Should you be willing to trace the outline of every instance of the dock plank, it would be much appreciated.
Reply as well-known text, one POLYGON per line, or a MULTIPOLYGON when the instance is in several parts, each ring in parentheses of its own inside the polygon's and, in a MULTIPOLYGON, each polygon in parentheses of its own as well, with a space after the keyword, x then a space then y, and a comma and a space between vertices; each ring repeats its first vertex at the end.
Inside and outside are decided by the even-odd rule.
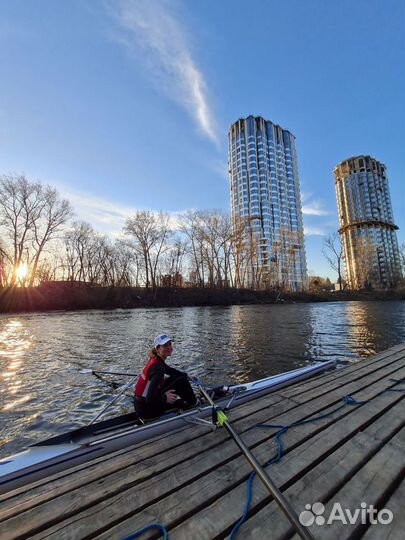
POLYGON ((395 491, 384 505, 384 508, 389 509, 393 514, 393 520, 391 524, 374 524, 367 528, 367 529, 362 537, 365 540, 403 540, 405 528, 405 513, 403 510, 405 498, 405 480, 403 480, 395 491))
MULTIPOLYGON (((308 501, 319 501, 318 487, 312 500, 310 494, 314 487, 314 483, 319 474, 330 474, 336 462, 343 461, 347 466, 349 457, 355 457, 352 445, 357 432, 367 421, 360 409, 353 410, 350 414, 350 430, 347 429, 347 424, 343 422, 332 423, 327 428, 305 443, 294 448, 296 434, 290 431, 284 440, 286 454, 281 462, 267 469, 272 479, 282 489, 291 485, 285 492, 294 508, 302 510, 308 501), (307 498, 304 503, 291 495, 302 492, 307 498), (316 476, 310 471, 317 466, 316 476), (343 441, 352 435, 346 443, 343 441), (294 449, 288 452, 291 445, 294 449)), ((215 503, 187 521, 182 522, 173 532, 173 538, 186 539, 191 532, 192 525, 196 518, 205 520, 208 516, 216 523, 219 518, 224 530, 228 530, 242 515, 246 498, 246 483, 217 501, 215 503)), ((284 537, 290 526, 288 522, 280 519, 283 514, 273 501, 273 512, 267 506, 271 499, 267 491, 257 478, 255 479, 251 509, 267 505, 256 517, 250 519, 241 532, 244 538, 258 538, 258 531, 269 528, 274 536, 278 527, 282 524, 280 538, 284 537)), ((389 438, 398 428, 403 426, 404 419, 398 417, 398 412, 403 406, 403 400, 391 415, 395 422, 393 426, 387 428, 385 437, 381 431, 381 437, 389 438)), ((382 443, 376 439, 367 448, 366 454, 363 448, 357 455, 359 460, 366 460, 382 443)), ((388 396, 384 398, 386 410, 391 411, 392 397, 388 396)), ((324 477, 320 484, 325 487, 335 485, 324 477)), ((375 416, 381 412, 379 407, 369 412, 375 416)), ((382 427, 386 426, 386 420, 377 423, 382 427)), ((201 538, 210 538, 209 534, 202 533, 201 538)), ((295 429, 309 430, 309 426, 295 429)), ((348 472, 349 478, 353 471, 352 467, 348 472)), ((343 475, 342 469, 337 470, 343 475)))
MULTIPOLYGON (((380 403, 376 410, 380 407, 385 413, 361 432, 355 429, 355 435, 346 442, 336 446, 334 452, 318 463, 318 455, 314 453, 313 467, 286 490, 285 494, 298 514, 305 509, 305 505, 320 502, 324 504, 330 499, 337 500, 335 496, 340 485, 351 484, 351 479, 361 467, 400 431, 404 429, 405 420, 401 412, 404 406, 404 399, 402 399, 393 406, 387 408, 387 402, 392 398, 387 394, 379 399, 380 403)), ((261 510, 244 525, 243 534, 252 539, 259 528, 272 525, 272 536, 274 540, 284 538, 288 532, 293 533, 290 524, 278 522, 278 517, 281 511, 273 501, 261 510)), ((296 460, 293 453, 286 461, 285 466, 291 475, 295 468, 299 468, 299 464, 305 456, 298 456, 296 460)), ((333 429, 328 436, 328 444, 333 441, 330 437, 334 435, 333 429)), ((338 431, 334 434, 339 435, 342 424, 337 424, 338 431)), ((321 437, 319 444, 326 444, 325 438, 321 437)), ((312 533, 317 537, 316 526, 312 533)), ((261 492, 265 494, 262 488, 258 485, 261 492)))

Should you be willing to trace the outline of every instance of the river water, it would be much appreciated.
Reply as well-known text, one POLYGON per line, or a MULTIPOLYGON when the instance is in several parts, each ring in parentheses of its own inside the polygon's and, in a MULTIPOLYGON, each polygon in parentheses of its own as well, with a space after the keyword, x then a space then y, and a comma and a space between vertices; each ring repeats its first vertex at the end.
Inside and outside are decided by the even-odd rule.
MULTIPOLYGON (((243 382, 296 368, 317 360, 339 359, 352 360, 366 357, 405 341, 405 302, 337 302, 320 304, 264 305, 217 307, 200 307, 97 311, 61 312, 8 315, 0 315, 0 458, 21 449, 28 444, 88 423, 117 392, 113 380, 121 385, 129 381, 122 377, 107 377, 103 381, 84 370, 114 370, 137 373, 143 368, 154 335, 165 332, 174 338, 175 348, 169 363, 196 375, 207 384, 243 382)), ((109 416, 132 410, 131 397, 124 395, 109 416)))

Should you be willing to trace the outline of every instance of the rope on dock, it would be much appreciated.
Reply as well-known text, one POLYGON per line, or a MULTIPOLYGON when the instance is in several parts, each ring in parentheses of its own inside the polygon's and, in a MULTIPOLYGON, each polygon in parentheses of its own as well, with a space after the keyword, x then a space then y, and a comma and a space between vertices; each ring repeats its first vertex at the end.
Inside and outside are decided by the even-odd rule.
MULTIPOLYGON (((277 463, 283 458, 283 444, 281 438, 290 428, 314 422, 328 417, 332 415, 343 408, 347 405, 362 405, 366 403, 366 401, 357 401, 350 396, 343 396, 342 399, 344 403, 333 410, 313 418, 309 418, 305 420, 294 422, 288 425, 262 424, 258 424, 254 427, 278 429, 275 435, 275 440, 277 448, 277 452, 276 456, 263 465, 266 467, 277 463)), ((230 534, 230 540, 233 540, 236 536, 239 530, 248 517, 253 491, 253 481, 257 473, 253 472, 248 476, 247 487, 247 497, 244 512, 240 519, 233 528, 230 534)))
MULTIPOLYGON (((371 400, 359 401, 349 395, 341 397, 343 404, 329 412, 317 416, 313 418, 309 418, 305 420, 298 421, 288 425, 258 424, 255 427, 279 429, 278 430, 275 435, 275 440, 277 447, 277 455, 266 463, 264 466, 265 467, 278 463, 283 457, 283 444, 281 438, 291 428, 311 423, 329 417, 348 405, 362 405, 366 404, 371 400)), ((230 540, 234 540, 240 528, 247 519, 253 494, 253 481, 256 475, 254 470, 249 476, 247 482, 247 495, 244 513, 231 531, 229 538, 230 540)), ((390 381, 394 383, 393 386, 400 384, 405 384, 405 378, 403 379, 390 379, 390 381)), ((405 389, 399 389, 391 387, 384 390, 383 392, 391 391, 400 392, 405 392, 405 389)))

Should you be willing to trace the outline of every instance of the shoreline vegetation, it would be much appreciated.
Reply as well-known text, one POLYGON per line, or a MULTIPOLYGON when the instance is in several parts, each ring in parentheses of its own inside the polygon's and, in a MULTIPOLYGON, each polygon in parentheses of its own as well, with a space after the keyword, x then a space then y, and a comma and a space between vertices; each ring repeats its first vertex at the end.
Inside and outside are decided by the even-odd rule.
POLYGON ((154 290, 145 288, 125 287, 105 287, 67 282, 61 283, 51 283, 42 283, 39 287, 24 288, 18 287, 6 287, 0 288, 0 313, 11 313, 61 310, 66 311, 100 309, 122 309, 172 307, 215 306, 245 305, 252 304, 289 304, 307 302, 366 301, 373 301, 405 300, 405 289, 395 290, 374 290, 323 292, 302 292, 298 293, 275 291, 224 288, 220 289, 195 287, 187 288, 162 287, 154 290))

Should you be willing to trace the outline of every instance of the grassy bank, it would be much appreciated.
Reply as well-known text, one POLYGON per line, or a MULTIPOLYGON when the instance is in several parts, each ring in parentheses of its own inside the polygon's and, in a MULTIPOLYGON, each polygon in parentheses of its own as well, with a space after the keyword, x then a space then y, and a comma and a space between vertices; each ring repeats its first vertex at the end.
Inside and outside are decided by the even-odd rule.
POLYGON ((276 291, 262 291, 227 289, 189 288, 185 289, 163 288, 153 291, 140 288, 104 287, 79 286, 67 284, 49 284, 30 289, 18 288, 6 288, 0 289, 0 312, 4 313, 61 310, 102 309, 153 307, 209 306, 220 305, 261 304, 273 303, 284 304, 303 302, 316 302, 366 300, 405 300, 405 290, 395 291, 353 291, 310 293, 280 293, 276 291))

